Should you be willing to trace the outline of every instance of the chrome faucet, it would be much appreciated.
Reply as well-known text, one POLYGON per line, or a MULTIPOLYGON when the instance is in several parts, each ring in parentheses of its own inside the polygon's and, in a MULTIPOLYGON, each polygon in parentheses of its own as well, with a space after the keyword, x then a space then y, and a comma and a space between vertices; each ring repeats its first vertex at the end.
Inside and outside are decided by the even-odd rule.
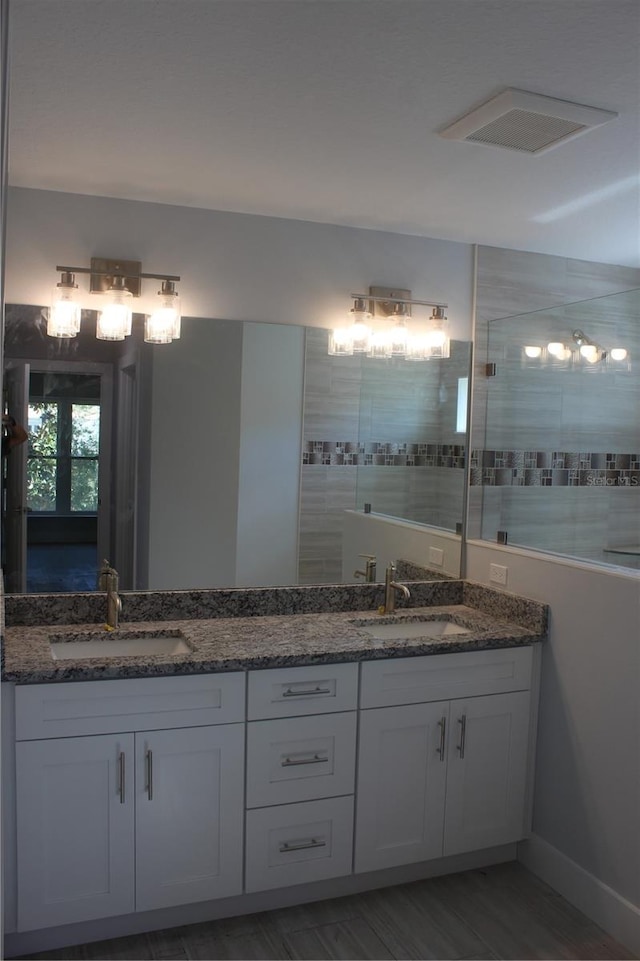
POLYGON ((106 623, 108 628, 113 629, 117 629, 119 625, 119 618, 122 608, 122 603, 118 593, 119 583, 119 576, 116 570, 111 566, 106 558, 99 573, 98 584, 98 590, 106 591, 107 597, 107 614, 106 623))
POLYGON ((396 591, 400 591, 407 600, 411 597, 409 589, 406 586, 395 581, 396 571, 396 565, 392 562, 386 567, 385 584, 385 591, 384 610, 385 614, 392 613, 395 611, 396 591))
POLYGON ((373 583, 376 579, 376 556, 369 554, 360 554, 359 556, 366 559, 365 570, 358 569, 354 571, 354 576, 357 577, 361 576, 364 577, 367 583, 373 583))

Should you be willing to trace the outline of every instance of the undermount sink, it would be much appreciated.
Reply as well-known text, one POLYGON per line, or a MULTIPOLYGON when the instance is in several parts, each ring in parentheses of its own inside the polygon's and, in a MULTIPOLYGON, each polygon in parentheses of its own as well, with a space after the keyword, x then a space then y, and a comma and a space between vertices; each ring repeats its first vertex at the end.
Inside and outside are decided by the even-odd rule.
POLYGON ((49 639, 52 656, 54 660, 95 658, 100 659, 139 656, 189 654, 193 652, 181 631, 163 631, 145 632, 140 630, 126 631, 117 630, 113 632, 51 635, 49 639))
POLYGON ((443 637, 470 633, 469 629, 447 619, 416 618, 414 617, 391 620, 383 618, 379 620, 363 619, 356 621, 357 625, 369 634, 375 639, 381 640, 394 639, 404 639, 420 637, 443 637))

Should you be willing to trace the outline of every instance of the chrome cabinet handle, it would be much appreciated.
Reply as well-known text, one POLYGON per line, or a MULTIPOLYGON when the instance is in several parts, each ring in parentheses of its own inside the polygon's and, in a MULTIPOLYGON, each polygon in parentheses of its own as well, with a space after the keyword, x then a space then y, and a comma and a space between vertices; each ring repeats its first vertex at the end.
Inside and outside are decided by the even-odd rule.
POLYGON ((153 768, 152 749, 147 749, 146 754, 147 792, 149 801, 153 800, 153 768))
POLYGON ((332 694, 331 689, 316 687, 315 689, 294 691, 290 689, 285 690, 282 694, 282 697, 292 697, 312 695, 317 695, 332 694))
POLYGON ((322 756, 316 753, 308 757, 300 757, 296 759, 289 757, 284 757, 281 762, 282 767, 296 766, 314 764, 328 762, 329 758, 328 756, 322 756))
POLYGON ((118 758, 118 778, 119 784, 118 791, 121 805, 125 803, 125 756, 124 752, 120 752, 118 758))
POLYGON ((458 719, 458 724, 459 722, 461 728, 460 741, 456 749, 459 751, 460 760, 464 758, 465 745, 466 729, 466 715, 462 715, 462 717, 458 719))
POLYGON ((445 761, 445 749, 446 727, 446 716, 443 716, 439 722, 437 723, 440 728, 440 743, 437 752, 439 756, 440 761, 443 762, 445 761))
POLYGON ((325 847, 327 843, 326 840, 311 838, 312 839, 293 842, 283 842, 279 847, 280 853, 288 853, 303 850, 325 847))

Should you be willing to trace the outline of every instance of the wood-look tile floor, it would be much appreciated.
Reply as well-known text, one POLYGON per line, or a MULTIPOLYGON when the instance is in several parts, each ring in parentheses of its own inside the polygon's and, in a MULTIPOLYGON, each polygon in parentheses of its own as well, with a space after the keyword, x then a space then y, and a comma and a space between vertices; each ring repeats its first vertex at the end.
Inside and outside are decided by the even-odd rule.
POLYGON ((518 961, 529 959, 624 961, 635 957, 568 902, 516 862, 335 899, 246 916, 213 921, 24 956, 32 959, 128 961, 147 958, 156 961, 192 961, 296 959, 345 959, 441 959, 512 959, 518 961))

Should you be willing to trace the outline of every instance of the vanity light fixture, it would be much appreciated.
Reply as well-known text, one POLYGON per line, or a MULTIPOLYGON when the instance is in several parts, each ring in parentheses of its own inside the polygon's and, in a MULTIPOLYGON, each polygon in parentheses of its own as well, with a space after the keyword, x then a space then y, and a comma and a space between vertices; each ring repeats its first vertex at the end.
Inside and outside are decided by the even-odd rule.
POLYGON ((78 294, 78 286, 75 280, 75 274, 90 274, 90 294, 99 294, 103 297, 98 310, 96 333, 98 339, 116 341, 125 339, 132 331, 133 299, 141 295, 142 279, 154 279, 162 281, 158 305, 145 319, 145 341, 151 343, 169 343, 180 337, 181 325, 180 300, 174 285, 181 277, 174 275, 142 272, 141 262, 92 257, 90 267, 57 266, 56 270, 61 273, 61 280, 55 287, 47 323, 47 334, 52 337, 71 338, 80 332, 81 306, 94 307, 88 302, 83 304, 78 294))
POLYGON ((335 356, 350 356, 362 354, 372 358, 398 358, 415 361, 448 358, 450 354, 450 341, 448 331, 448 322, 445 312, 447 305, 412 299, 410 290, 386 288, 371 286, 368 294, 352 293, 353 306, 349 312, 349 323, 330 332, 328 353, 335 356), (412 306, 432 307, 432 315, 424 321, 412 316, 412 306))

